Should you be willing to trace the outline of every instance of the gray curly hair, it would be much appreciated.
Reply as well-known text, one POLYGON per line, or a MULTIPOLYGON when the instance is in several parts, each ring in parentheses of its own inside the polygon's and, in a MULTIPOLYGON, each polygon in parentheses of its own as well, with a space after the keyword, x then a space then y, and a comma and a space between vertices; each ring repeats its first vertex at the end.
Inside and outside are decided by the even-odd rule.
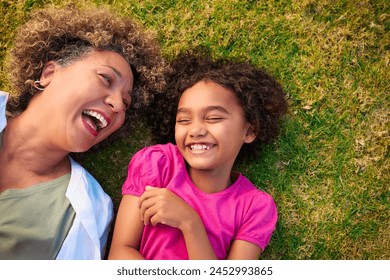
POLYGON ((131 66, 135 79, 132 100, 132 107, 140 107, 147 104, 152 100, 155 93, 162 93, 166 85, 165 76, 169 67, 162 57, 158 43, 154 37, 135 22, 129 18, 117 15, 105 7, 90 7, 81 9, 72 5, 62 9, 51 6, 33 12, 30 20, 19 28, 12 48, 9 54, 7 67, 10 82, 13 87, 7 107, 8 111, 15 115, 25 110, 33 96, 38 91, 32 86, 34 81, 39 79, 44 65, 49 61, 56 61, 59 65, 66 66, 94 50, 114 50, 123 56, 131 66))

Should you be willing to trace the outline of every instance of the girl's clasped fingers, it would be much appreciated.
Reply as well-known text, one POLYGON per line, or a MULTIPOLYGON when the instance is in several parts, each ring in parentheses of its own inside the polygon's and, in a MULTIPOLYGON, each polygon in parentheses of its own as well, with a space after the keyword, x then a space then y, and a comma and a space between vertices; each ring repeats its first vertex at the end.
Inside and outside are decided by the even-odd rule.
POLYGON ((148 199, 156 195, 156 191, 157 192, 159 188, 149 187, 151 186, 146 186, 145 189, 144 193, 139 197, 138 206, 141 207, 141 204, 148 199))
POLYGON ((145 225, 150 224, 154 226, 159 223, 169 225, 177 228, 181 221, 181 212, 186 204, 183 200, 170 191, 164 188, 156 188, 147 186, 144 193, 140 196, 139 200, 139 204, 140 212, 141 219, 145 225))
POLYGON ((157 208, 154 203, 152 206, 146 209, 145 210, 141 218, 142 222, 143 220, 144 225, 152 224, 154 227, 156 223, 155 220, 156 217, 158 212, 158 208, 157 208))
POLYGON ((141 221, 143 221, 145 225, 149 224, 150 218, 150 217, 154 215, 156 211, 152 208, 155 204, 156 203, 155 194, 153 191, 154 188, 146 186, 145 191, 140 197, 138 202, 138 206, 140 210, 140 215, 141 221))

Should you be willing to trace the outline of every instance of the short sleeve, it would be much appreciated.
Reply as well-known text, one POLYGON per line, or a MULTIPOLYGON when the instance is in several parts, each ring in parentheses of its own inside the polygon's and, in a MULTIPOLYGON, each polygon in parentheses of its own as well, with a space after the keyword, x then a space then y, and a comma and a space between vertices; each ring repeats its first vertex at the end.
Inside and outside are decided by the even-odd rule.
POLYGON ((166 180, 170 171, 168 158, 164 150, 164 145, 157 145, 142 149, 133 156, 129 164, 127 177, 122 187, 122 194, 124 195, 129 194, 139 196, 144 192, 146 186, 163 187, 166 185, 166 180))
POLYGON ((244 216, 243 222, 237 232, 235 239, 247 241, 253 243, 257 245, 264 251, 265 247, 267 246, 274 231, 278 216, 277 215, 277 209, 273 199, 270 195, 262 191, 258 191, 256 195, 249 202, 247 206, 248 207, 244 216))

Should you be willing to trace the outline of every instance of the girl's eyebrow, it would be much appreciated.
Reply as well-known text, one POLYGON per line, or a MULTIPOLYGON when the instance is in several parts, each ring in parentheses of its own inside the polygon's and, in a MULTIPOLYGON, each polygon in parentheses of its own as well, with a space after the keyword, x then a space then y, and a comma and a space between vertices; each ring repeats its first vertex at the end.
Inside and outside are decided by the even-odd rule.
POLYGON ((206 112, 212 111, 216 110, 214 111, 219 111, 226 114, 229 114, 229 111, 223 107, 221 106, 208 106, 203 110, 206 112))
POLYGON ((177 113, 186 113, 190 111, 188 108, 178 108, 177 113))
MULTIPOLYGON (((228 110, 221 106, 208 106, 202 110, 205 112, 216 111, 218 111, 226 114, 230 114, 228 110)), ((179 108, 177 111, 177 113, 188 113, 192 109, 183 107, 184 108, 179 108)))

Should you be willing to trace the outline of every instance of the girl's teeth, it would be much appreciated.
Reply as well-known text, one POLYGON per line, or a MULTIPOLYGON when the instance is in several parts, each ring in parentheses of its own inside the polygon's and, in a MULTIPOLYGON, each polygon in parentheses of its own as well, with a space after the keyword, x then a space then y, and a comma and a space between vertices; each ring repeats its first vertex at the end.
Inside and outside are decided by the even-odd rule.
POLYGON ((209 150, 210 148, 210 146, 198 144, 195 144, 190 146, 191 150, 209 150))

